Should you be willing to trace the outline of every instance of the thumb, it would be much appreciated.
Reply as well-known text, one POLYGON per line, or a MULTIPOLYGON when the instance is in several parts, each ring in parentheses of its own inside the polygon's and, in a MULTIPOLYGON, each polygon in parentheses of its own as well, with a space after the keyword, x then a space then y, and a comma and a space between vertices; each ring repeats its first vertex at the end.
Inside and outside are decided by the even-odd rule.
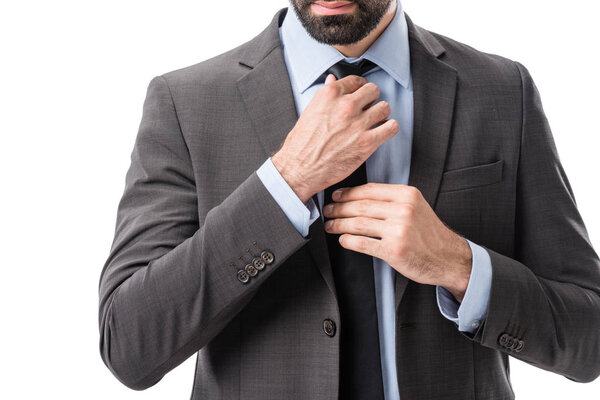
POLYGON ((325 85, 329 84, 330 83, 335 81, 336 79, 334 75, 330 73, 331 74, 328 74, 325 81, 325 85))

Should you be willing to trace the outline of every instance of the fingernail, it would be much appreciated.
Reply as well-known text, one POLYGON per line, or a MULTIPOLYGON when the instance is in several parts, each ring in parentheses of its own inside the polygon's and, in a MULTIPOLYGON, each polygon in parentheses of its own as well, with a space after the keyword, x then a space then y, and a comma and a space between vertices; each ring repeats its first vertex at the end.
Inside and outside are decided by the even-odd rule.
POLYGON ((328 215, 329 214, 330 214, 333 208, 333 205, 331 204, 329 204, 325 206, 323 212, 324 210, 324 213, 328 215))
POLYGON ((332 225, 333 221, 332 223, 332 220, 328 220, 324 223, 326 224, 324 225, 326 229, 330 229, 332 225))
POLYGON ((339 200, 341 196, 342 192, 342 189, 338 189, 332 193, 332 199, 335 200, 339 200))

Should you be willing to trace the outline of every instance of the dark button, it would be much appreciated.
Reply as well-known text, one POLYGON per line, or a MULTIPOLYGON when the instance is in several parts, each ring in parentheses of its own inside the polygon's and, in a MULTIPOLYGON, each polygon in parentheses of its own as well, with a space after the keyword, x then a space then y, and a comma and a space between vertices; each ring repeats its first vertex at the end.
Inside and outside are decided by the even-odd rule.
POLYGON ((250 277, 249 276, 244 270, 238 270, 237 276, 239 281, 243 283, 247 283, 248 282, 250 277))
POLYGON ((515 338, 514 339, 514 340, 511 346, 511 347, 514 351, 519 346, 519 342, 521 342, 521 341, 515 338))
POLYGON ((267 250, 265 250, 261 252, 261 257, 265 264, 269 265, 269 264, 273 263, 274 259, 274 255, 271 251, 267 250))
POLYGON ((510 348, 512 347, 515 341, 515 339, 511 336, 509 336, 506 344, 505 347, 510 348))
POLYGON ((522 340, 518 340, 518 344, 514 350, 516 351, 514 352, 519 352, 523 349, 524 345, 524 341, 522 340))
POLYGON ((247 264, 245 267, 247 274, 253 277, 257 275, 258 273, 258 271, 253 264, 247 264))
POLYGON ((331 337, 333 337, 335 335, 336 329, 335 323, 330 319, 325 319, 323 322, 323 329, 326 334, 331 337))
POLYGON ((256 269, 260 271, 264 269, 265 267, 265 262, 261 259, 263 258, 255 257, 252 261, 253 264, 256 269))
POLYGON ((503 333, 499 338, 498 341, 501 346, 506 347, 508 343, 510 337, 507 333, 503 333))

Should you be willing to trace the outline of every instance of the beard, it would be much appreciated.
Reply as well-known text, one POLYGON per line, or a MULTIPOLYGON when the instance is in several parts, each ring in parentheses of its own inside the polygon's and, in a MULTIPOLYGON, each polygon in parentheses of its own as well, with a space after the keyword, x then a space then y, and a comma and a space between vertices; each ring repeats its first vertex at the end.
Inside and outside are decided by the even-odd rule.
POLYGON ((311 4, 315 0, 290 0, 296 14, 301 23, 312 38, 319 42, 330 45, 346 45, 355 43, 366 37, 378 24, 385 14, 393 0, 353 0, 357 4, 353 12, 336 15, 316 15, 311 10, 311 4))

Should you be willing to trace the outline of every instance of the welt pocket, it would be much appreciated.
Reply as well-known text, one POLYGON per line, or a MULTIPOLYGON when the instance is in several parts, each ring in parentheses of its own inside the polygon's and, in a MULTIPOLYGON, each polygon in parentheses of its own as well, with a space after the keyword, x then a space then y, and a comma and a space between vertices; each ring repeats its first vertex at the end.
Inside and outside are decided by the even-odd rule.
POLYGON ((504 160, 503 159, 494 162, 445 171, 442 176, 440 188, 439 192, 445 192, 478 187, 499 182, 502 180, 502 176, 504 160))

